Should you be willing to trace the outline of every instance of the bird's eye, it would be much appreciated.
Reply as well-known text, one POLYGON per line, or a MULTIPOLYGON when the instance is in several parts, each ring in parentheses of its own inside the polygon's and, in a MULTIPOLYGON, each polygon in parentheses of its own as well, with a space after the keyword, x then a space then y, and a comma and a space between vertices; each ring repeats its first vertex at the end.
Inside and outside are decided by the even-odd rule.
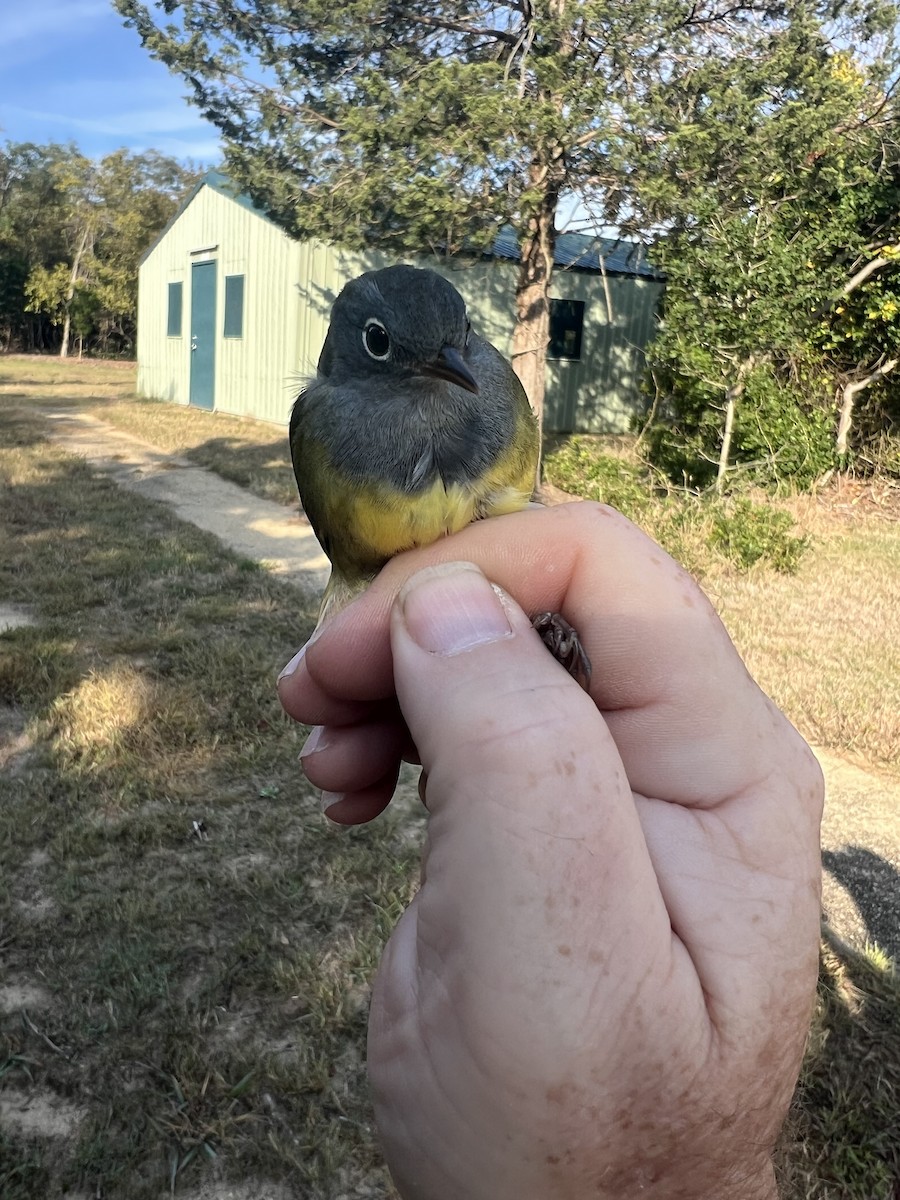
POLYGON ((363 333, 364 346, 369 356, 377 360, 384 361, 389 357, 390 349, 390 338, 384 326, 376 319, 370 318, 366 323, 363 333))

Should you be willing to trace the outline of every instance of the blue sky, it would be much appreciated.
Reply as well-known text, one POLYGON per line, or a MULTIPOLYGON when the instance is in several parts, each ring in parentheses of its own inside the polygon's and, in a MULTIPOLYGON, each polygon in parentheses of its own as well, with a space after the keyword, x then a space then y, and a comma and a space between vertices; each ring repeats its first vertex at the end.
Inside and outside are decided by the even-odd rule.
POLYGON ((123 146, 137 152, 154 149, 173 157, 212 166, 220 159, 217 133, 184 98, 185 85, 145 52, 135 31, 126 28, 109 0, 0 0, 0 141, 75 142, 88 156, 101 156, 123 146))
MULTIPOLYGON (((75 142, 82 152, 98 158, 123 146, 135 152, 154 149, 183 161, 190 160, 204 167, 217 165, 221 158, 217 132, 184 98, 186 86, 144 50, 134 29, 126 28, 109 0, 0 0, 0 142, 75 142)), ((574 205, 577 228, 593 224, 578 205, 574 205)), ((570 201, 557 221, 563 225, 573 206, 570 201)))

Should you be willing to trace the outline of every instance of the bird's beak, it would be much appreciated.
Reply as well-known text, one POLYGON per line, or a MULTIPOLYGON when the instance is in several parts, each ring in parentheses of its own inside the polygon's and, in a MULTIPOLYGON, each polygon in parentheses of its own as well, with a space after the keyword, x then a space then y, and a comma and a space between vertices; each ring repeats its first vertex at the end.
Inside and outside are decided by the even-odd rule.
POLYGON ((425 374, 451 382, 475 394, 479 393, 478 384, 460 354, 454 347, 448 345, 443 347, 439 354, 434 362, 423 365, 420 370, 425 374))

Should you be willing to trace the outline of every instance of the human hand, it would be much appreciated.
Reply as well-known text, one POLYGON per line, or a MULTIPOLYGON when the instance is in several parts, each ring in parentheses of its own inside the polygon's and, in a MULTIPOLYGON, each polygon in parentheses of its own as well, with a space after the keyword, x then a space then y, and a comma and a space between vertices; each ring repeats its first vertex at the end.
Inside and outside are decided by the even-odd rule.
POLYGON ((688 575, 624 518, 598 505, 576 504, 479 522, 450 539, 391 561, 365 595, 328 624, 279 686, 288 713, 327 730, 303 765, 312 782, 345 798, 331 801, 330 816, 347 824, 371 818, 389 801, 400 755, 410 736, 423 763, 429 825, 422 887, 390 938, 377 978, 370 1017, 369 1064, 379 1132, 395 1183, 406 1200, 580 1200, 584 1197, 749 1200, 776 1196, 771 1155, 797 1076, 815 988, 819 921, 821 774, 806 744, 751 679, 706 598, 688 575), (594 668, 589 697, 548 654, 524 614, 557 610, 578 630, 594 668))

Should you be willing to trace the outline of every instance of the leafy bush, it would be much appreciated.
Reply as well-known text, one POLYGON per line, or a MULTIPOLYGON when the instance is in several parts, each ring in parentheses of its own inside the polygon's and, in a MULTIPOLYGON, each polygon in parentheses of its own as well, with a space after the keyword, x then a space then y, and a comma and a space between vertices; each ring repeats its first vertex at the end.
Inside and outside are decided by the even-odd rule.
POLYGON ((603 451, 596 439, 576 435, 569 438, 544 459, 544 470, 548 481, 574 495, 608 504, 616 508, 631 519, 637 519, 651 503, 652 489, 647 468, 603 451))
POLYGON ((734 566, 746 569, 762 561, 777 571, 791 573, 795 570, 808 543, 808 538, 792 536, 791 532, 794 523, 789 513, 767 504, 757 504, 746 498, 739 498, 731 502, 714 502, 713 523, 711 538, 712 545, 719 548, 734 566))
MULTIPOLYGON (((808 401, 802 398, 797 389, 780 381, 771 363, 763 363, 746 376, 745 390, 736 403, 729 466, 742 483, 796 489, 809 488, 834 462, 834 414, 825 403, 816 401, 816 392, 824 389, 825 380, 806 380, 803 390, 814 398, 808 401)), ((715 481, 724 425, 725 386, 717 393, 707 380, 667 364, 654 372, 658 384, 667 390, 662 420, 646 432, 648 460, 676 484, 704 489, 715 481)), ((691 361, 691 370, 702 371, 703 363, 691 361)))
POLYGON ((834 415, 826 406, 803 401, 794 389, 781 384, 767 367, 752 373, 748 379, 747 392, 736 405, 734 437, 732 444, 732 463, 743 467, 742 476, 761 486, 786 487, 803 490, 809 487, 834 464, 834 415))
POLYGON ((746 497, 724 498, 672 488, 648 465, 605 452, 599 439, 573 436, 549 453, 544 460, 545 476, 550 483, 580 497, 610 504, 646 531, 692 573, 701 576, 715 563, 726 563, 741 571, 760 564, 780 572, 795 571, 809 540, 792 534, 793 520, 788 513, 768 503, 757 503, 746 497))

